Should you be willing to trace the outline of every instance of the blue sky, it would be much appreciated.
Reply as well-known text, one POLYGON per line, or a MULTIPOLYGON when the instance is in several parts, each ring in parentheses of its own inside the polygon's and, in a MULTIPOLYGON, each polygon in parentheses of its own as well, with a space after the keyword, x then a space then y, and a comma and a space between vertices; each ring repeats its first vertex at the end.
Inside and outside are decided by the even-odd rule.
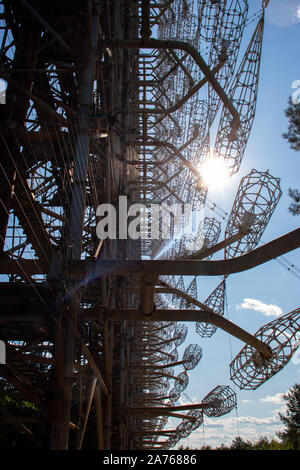
MULTIPOLYGON (((282 133, 286 131, 288 123, 284 113, 288 98, 293 93, 292 82, 300 79, 300 53, 299 49, 300 19, 300 0, 271 0, 267 10, 260 78, 260 84, 256 116, 242 165, 239 172, 222 191, 209 191, 208 198, 214 201, 223 209, 229 212, 241 177, 246 175, 254 168, 259 171, 269 170, 273 176, 281 178, 282 197, 262 238, 264 244, 300 226, 300 217, 293 217, 288 211, 290 200, 288 196, 288 187, 300 188, 300 154, 290 149, 286 140, 282 138, 282 133)), ((194 370, 189 372, 190 382, 186 391, 189 398, 198 403, 217 385, 230 385, 238 394, 238 409, 220 418, 205 418, 204 431, 202 426, 179 444, 188 444, 194 448, 202 446, 204 442, 213 446, 230 443, 238 433, 244 439, 256 440, 261 436, 275 437, 276 432, 282 427, 277 412, 285 408, 282 397, 294 384, 300 382, 300 354, 299 349, 285 368, 255 391, 241 391, 229 380, 229 363, 243 347, 242 342, 219 330, 209 339, 202 339, 195 332, 194 324, 190 324, 188 336, 182 348, 191 343, 198 343, 203 349, 203 356, 199 364, 194 370)), ((299 292, 300 280, 275 260, 244 273, 230 276, 227 282, 228 306, 228 315, 231 320, 251 333, 255 333, 260 327, 276 318, 264 304, 277 306, 285 314, 299 307, 299 292), (251 308, 244 308, 259 305, 262 311, 256 311, 251 308), (253 299, 250 302, 243 299, 253 299)), ((217 285, 220 279, 203 279, 199 281, 198 296, 199 300, 204 300, 217 285)), ((300 269, 300 250, 298 249, 284 256, 300 269)), ((250 1, 252 12, 257 11, 261 4, 260 0, 250 1)), ((251 34, 256 23, 248 25, 246 36, 251 34)), ((181 402, 186 403, 190 400, 182 395, 181 402)), ((215 259, 223 255, 219 254, 215 259)))
MULTIPOLYGON (((293 217, 288 211, 290 200, 288 196, 288 187, 300 188, 300 154, 291 150, 281 134, 287 129, 288 123, 284 113, 289 96, 294 91, 291 87, 293 82, 300 79, 300 59, 299 43, 300 25, 300 0, 270 0, 270 4, 267 8, 259 91, 256 116, 244 158, 239 172, 222 191, 210 191, 208 197, 226 211, 230 211, 240 179, 254 168, 259 171, 269 170, 272 175, 281 178, 282 198, 263 236, 263 242, 267 242, 299 227, 300 217, 293 217)), ((202 339, 196 334, 194 325, 190 323, 188 336, 184 344, 179 348, 180 354, 188 344, 198 343, 203 349, 203 356, 199 364, 194 370, 189 372, 190 382, 186 391, 188 396, 182 394, 181 403, 193 402, 198 403, 217 385, 229 385, 237 391, 238 407, 229 414, 219 418, 205 418, 204 425, 179 444, 188 444, 194 448, 200 447, 205 443, 216 447, 222 443, 229 444, 238 433, 244 439, 256 440, 261 436, 275 437, 275 433, 282 427, 277 412, 285 407, 281 395, 289 390, 296 382, 300 382, 300 355, 299 351, 284 369, 255 391, 241 391, 229 380, 229 363, 243 347, 243 343, 218 329, 211 339, 202 339)), ((265 305, 274 305, 284 314, 299 307, 299 279, 275 260, 250 271, 230 276, 227 282, 228 308, 226 315, 234 322, 251 333, 255 333, 260 327, 276 318, 265 305), (245 306, 257 305, 261 307, 261 312, 245 306)), ((204 278, 199 281, 198 296, 199 300, 205 300, 221 279, 204 278)), ((285 257, 300 268, 300 250, 298 249, 285 257)), ((249 17, 261 7, 261 0, 250 0, 250 10, 249 17)), ((256 24, 254 21, 247 28, 243 44, 244 50, 256 24)), ((215 215, 207 209, 207 216, 215 215)))

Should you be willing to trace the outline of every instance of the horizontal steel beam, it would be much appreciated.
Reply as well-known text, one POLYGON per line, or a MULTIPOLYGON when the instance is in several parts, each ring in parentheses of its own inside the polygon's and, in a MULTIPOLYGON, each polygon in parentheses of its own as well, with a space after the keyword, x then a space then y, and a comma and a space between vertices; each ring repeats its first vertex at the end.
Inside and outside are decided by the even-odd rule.
MULTIPOLYGON (((88 261, 82 260, 73 261, 65 267, 65 274, 85 281, 86 286, 97 278, 106 275, 127 275, 131 274, 138 275, 152 275, 156 276, 163 275, 183 275, 216 276, 233 274, 245 271, 251 269, 296 249, 300 247, 300 229, 297 229, 245 254, 236 258, 212 261, 182 260, 99 260, 88 261)), ((49 265, 46 260, 23 260, 0 259, 0 274, 17 274, 22 275, 25 273, 29 276, 42 273, 47 274, 49 265)))
POLYGON ((152 315, 148 316, 143 315, 140 311, 129 309, 99 309, 88 309, 83 315, 85 320, 92 319, 98 321, 120 321, 124 320, 136 322, 143 322, 147 321, 156 322, 162 321, 171 322, 181 321, 190 322, 202 322, 214 325, 234 336, 247 344, 251 345, 265 357, 270 358, 272 354, 270 348, 254 336, 220 315, 217 314, 210 311, 202 310, 156 310, 152 315))
POLYGON ((104 275, 144 275, 144 274, 157 276, 162 275, 167 275, 216 276, 233 274, 248 270, 258 266, 287 253, 300 247, 300 228, 289 233, 241 256, 230 259, 211 261, 183 260, 102 260, 89 262, 83 261, 74 261, 68 270, 69 275, 83 279, 85 278, 87 283, 91 280, 104 275))
POLYGON ((194 403, 186 405, 173 406, 155 407, 143 407, 129 406, 125 408, 127 411, 135 413, 142 412, 147 412, 156 414, 160 414, 162 412, 188 411, 196 409, 205 409, 220 405, 220 400, 215 400, 211 402, 195 404, 194 403))
POLYGON ((228 246, 244 237, 246 233, 247 232, 241 231, 223 240, 215 245, 208 248, 202 248, 202 249, 187 256, 186 259, 192 259, 196 260, 196 259, 200 260, 208 257, 214 254, 222 249, 224 249, 228 246))

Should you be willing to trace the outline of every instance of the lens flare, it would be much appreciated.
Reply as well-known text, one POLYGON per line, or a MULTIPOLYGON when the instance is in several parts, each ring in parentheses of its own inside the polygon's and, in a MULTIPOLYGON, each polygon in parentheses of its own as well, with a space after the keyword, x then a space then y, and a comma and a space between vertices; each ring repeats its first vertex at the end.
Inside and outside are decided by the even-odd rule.
POLYGON ((204 184, 210 189, 221 189, 229 183, 230 177, 227 166, 223 160, 219 158, 211 158, 205 162, 199 167, 199 171, 201 175, 204 184))

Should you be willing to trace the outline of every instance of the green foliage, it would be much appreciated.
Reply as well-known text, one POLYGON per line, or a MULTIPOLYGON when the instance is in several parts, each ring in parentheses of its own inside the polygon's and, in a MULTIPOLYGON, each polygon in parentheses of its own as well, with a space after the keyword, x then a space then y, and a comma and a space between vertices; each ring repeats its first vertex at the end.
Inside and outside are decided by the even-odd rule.
POLYGON ((227 447, 223 444, 215 450, 293 450, 300 450, 300 384, 295 384, 283 397, 286 402, 286 410, 285 414, 279 413, 280 420, 285 425, 285 429, 276 435, 282 440, 278 441, 275 439, 270 439, 266 437, 262 437, 257 441, 253 443, 249 441, 244 441, 239 435, 234 439, 229 447, 227 447))
POLYGON ((178 450, 182 451, 187 450, 191 450, 189 446, 183 447, 185 446, 181 445, 178 447, 178 450))
POLYGON ((231 446, 230 447, 231 450, 250 450, 252 447, 252 443, 249 441, 245 442, 240 436, 237 436, 232 442, 231 446))
MULTIPOLYGON (((288 108, 284 111, 289 121, 288 131, 282 135, 289 142, 290 146, 293 150, 300 151, 300 104, 293 104, 292 99, 289 97, 288 108)), ((289 211, 294 215, 300 215, 300 194, 298 190, 289 188, 289 195, 293 201, 289 207, 289 211)))
MULTIPOLYGON (((15 389, 8 384, 2 382, 0 385, 0 417, 9 417, 13 418, 26 417, 39 417, 40 413, 34 404, 22 399, 18 393, 16 393, 15 389)), ((12 424, 0 424, 0 450, 11 450, 15 449, 26 450, 32 450, 36 449, 36 445, 32 440, 28 438, 28 435, 22 425, 12 424)), ((34 424, 31 428, 34 432, 35 435, 39 435, 39 424, 34 424)))
POLYGON ((287 402, 285 414, 279 413, 280 419, 285 426, 284 431, 278 433, 278 435, 281 439, 284 445, 288 448, 295 450, 300 450, 300 384, 295 384, 283 398, 287 402))
POLYGON ((289 143, 291 148, 296 151, 300 150, 300 104, 293 104, 291 97, 290 96, 288 103, 288 107, 285 111, 285 115, 286 115, 289 121, 288 131, 282 135, 289 143))
POLYGON ((300 192, 296 189, 291 189, 290 187, 289 191, 289 195, 294 202, 291 203, 289 207, 289 211, 294 215, 299 215, 300 213, 300 192))
MULTIPOLYGON (((266 437, 262 437, 257 440, 259 441, 254 442, 248 441, 250 440, 244 441, 240 436, 236 436, 229 446, 224 445, 226 444, 221 444, 221 446, 214 448, 208 445, 200 447, 200 450, 234 451, 236 450, 241 451, 248 450, 246 451, 255 450, 253 451, 262 450, 272 450, 270 451, 279 450, 288 450, 292 448, 284 442, 280 442, 275 439, 270 439, 266 437)), ((190 449, 189 447, 183 447, 182 445, 178 447, 178 450, 198 450, 194 448, 190 449)))
POLYGON ((255 450, 281 450, 282 448, 282 444, 274 439, 270 439, 270 440, 266 437, 261 437, 257 442, 253 444, 252 449, 255 450))

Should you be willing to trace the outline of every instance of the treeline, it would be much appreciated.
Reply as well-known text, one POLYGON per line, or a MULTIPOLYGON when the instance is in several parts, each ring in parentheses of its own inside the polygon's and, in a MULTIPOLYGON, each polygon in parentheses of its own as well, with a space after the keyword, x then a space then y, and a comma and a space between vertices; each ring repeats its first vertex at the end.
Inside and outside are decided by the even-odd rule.
MULTIPOLYGON (((44 444, 40 438, 39 442, 35 436, 43 436, 42 415, 35 405, 22 399, 12 386, 0 380, 0 450, 9 450, 20 449, 33 450, 40 447, 47 448, 46 443, 44 444), (22 424, 22 418, 30 418, 36 418, 34 423, 30 424, 30 429, 22 424)), ((300 384, 295 384, 282 398, 286 402, 285 413, 279 413, 279 418, 283 425, 283 430, 277 433, 278 440, 272 438, 262 437, 255 442, 245 441, 239 436, 235 438, 228 447, 223 444, 219 447, 214 448, 209 446, 203 446, 197 449, 180 446, 178 450, 300 450, 300 384)), ((84 449, 87 450, 95 448, 95 427, 92 426, 86 439, 84 449)))
POLYGON ((240 437, 236 437, 229 446, 223 444, 219 447, 203 446, 198 449, 180 446, 178 450, 231 450, 229 451, 236 450, 272 450, 270 451, 278 450, 300 450, 300 441, 299 446, 295 449, 294 444, 287 442, 279 441, 274 438, 270 439, 266 437, 262 437, 255 442, 247 441, 244 440, 240 437))
MULTIPOLYGON (((203 446, 198 450, 300 450, 300 384, 295 384, 283 397, 283 399, 286 403, 285 413, 279 413, 279 417, 284 427, 282 431, 278 432, 277 437, 281 440, 271 439, 264 437, 260 438, 257 442, 245 441, 239 436, 234 439, 229 447, 223 444, 219 447, 213 448, 209 446, 203 446)), ((184 448, 181 446, 180 450, 188 450, 188 448, 184 448)))

